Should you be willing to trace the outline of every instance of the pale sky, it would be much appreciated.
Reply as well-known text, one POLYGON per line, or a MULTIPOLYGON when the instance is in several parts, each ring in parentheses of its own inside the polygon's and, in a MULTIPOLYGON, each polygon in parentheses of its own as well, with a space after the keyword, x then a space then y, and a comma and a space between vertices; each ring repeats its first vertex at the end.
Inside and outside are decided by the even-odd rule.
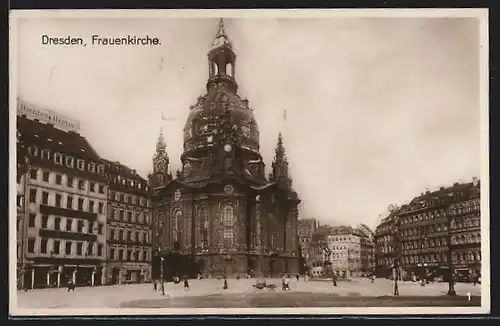
MULTIPOLYGON (((479 176, 480 167, 479 94, 479 20, 471 18, 336 18, 332 19, 226 19, 226 29, 237 54, 236 76, 242 97, 249 99, 259 125, 261 153, 269 170, 279 130, 283 132, 295 188, 302 200, 301 218, 315 217, 325 224, 366 224, 373 228, 390 203, 403 204, 426 190, 479 176), (282 118, 284 109, 287 113, 286 123, 282 118)), ((183 137, 182 130, 190 107, 204 91, 208 73, 207 53, 217 31, 218 19, 93 20, 88 19, 32 20, 19 22, 18 75, 18 97, 30 103, 57 111, 82 121, 83 134, 103 158, 119 161, 146 176, 152 169, 152 159, 159 130, 163 127, 173 174, 180 165, 183 137), (41 45, 41 34, 53 36, 82 36, 90 42, 92 34, 107 36, 148 35, 159 38, 163 45, 156 47, 62 47, 41 45), (175 120, 161 122, 161 113, 175 120)))

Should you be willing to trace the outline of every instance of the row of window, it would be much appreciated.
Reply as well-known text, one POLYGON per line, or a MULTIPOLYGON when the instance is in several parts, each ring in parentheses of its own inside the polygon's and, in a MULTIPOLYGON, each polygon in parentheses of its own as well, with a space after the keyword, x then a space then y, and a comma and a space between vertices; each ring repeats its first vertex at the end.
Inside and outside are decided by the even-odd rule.
POLYGON ((405 229, 401 230, 401 235, 405 237, 417 236, 422 235, 429 235, 435 232, 437 233, 440 232, 446 232, 448 231, 448 227, 447 225, 443 223, 438 223, 440 224, 437 224, 426 226, 415 228, 405 229))
POLYGON ((420 222, 426 220, 438 218, 442 218, 446 217, 446 212, 443 208, 439 210, 431 211, 432 212, 427 212, 411 216, 409 216, 401 218, 401 224, 411 224, 420 222))
POLYGON ((39 217, 36 213, 30 213, 28 220, 28 227, 39 227, 43 229, 48 229, 52 230, 61 231, 83 233, 96 234, 103 235, 104 231, 104 224, 97 222, 90 222, 85 220, 77 219, 65 218, 56 216, 46 215, 45 214, 41 215, 41 223, 38 223, 39 217))
POLYGON ((150 223, 150 214, 146 212, 136 211, 135 214, 131 211, 122 210, 118 210, 114 208, 110 208, 110 213, 109 215, 110 219, 114 219, 114 220, 132 223, 144 224, 149 225, 150 223))
POLYGON ((470 233, 468 234, 455 235, 451 237, 451 243, 455 245, 458 244, 481 243, 481 237, 480 233, 470 233))
POLYGON ((331 250, 344 250, 348 249, 352 251, 353 251, 355 250, 345 245, 343 246, 335 246, 331 247, 331 250))
POLYGON ((40 180, 44 182, 51 183, 58 185, 64 185, 70 188, 76 188, 83 191, 87 191, 94 193, 105 194, 105 185, 86 180, 76 178, 64 175, 57 173, 52 173, 48 171, 44 171, 39 169, 34 168, 30 170, 30 179, 35 180, 40 180), (41 178, 39 177, 41 173, 41 178))
MULTIPOLYGON (((43 254, 59 255, 63 254, 69 256, 69 255, 74 256, 74 255, 87 257, 96 255, 102 258, 103 254, 103 244, 99 243, 92 243, 92 244, 81 242, 77 242, 69 240, 56 240, 52 238, 50 242, 49 239, 41 238, 39 242, 39 252, 43 254), (49 243, 51 243, 51 247, 49 249, 49 243), (62 251, 64 247, 64 252, 62 251)), ((36 253, 36 238, 28 238, 27 244, 28 248, 27 249, 28 253, 36 253)))
POLYGON ((149 261, 149 250, 147 249, 142 250, 132 249, 119 249, 111 248, 109 251, 109 257, 108 255, 109 260, 122 261, 149 261))
POLYGON ((109 230, 109 240, 118 240, 132 242, 140 242, 149 243, 149 235, 148 231, 133 231, 111 228, 109 230))
MULTIPOLYGON (((35 146, 30 146, 29 151, 32 156, 39 156, 44 160, 53 160, 56 164, 65 166, 71 168, 75 168, 75 160, 76 162, 76 169, 83 171, 87 171, 93 173, 104 174, 104 164, 97 164, 93 162, 87 162, 82 159, 75 159, 74 157, 66 155, 62 153, 57 152, 53 153, 47 149, 43 149, 39 150, 39 148, 35 146)), ((62 142, 59 141, 59 144, 62 145, 62 142)), ((49 137, 47 140, 52 141, 49 137)), ((35 138, 39 136, 35 134, 35 138)), ((82 148, 81 151, 85 151, 82 148)))
POLYGON ((150 206, 150 203, 148 199, 144 197, 135 196, 135 195, 121 193, 113 191, 109 191, 109 199, 125 203, 127 203, 141 206, 148 207, 150 206))
POLYGON ((457 204, 450 207, 450 214, 453 215, 458 215, 467 213, 480 212, 480 201, 478 200, 472 200, 474 201, 470 201, 463 203, 457 204))
POLYGON ((424 249, 438 247, 447 246, 447 239, 445 238, 433 238, 435 239, 422 240, 418 240, 406 242, 403 242, 402 246, 404 250, 412 250, 422 248, 424 249))
POLYGON ((475 227, 480 227, 480 218, 478 215, 477 217, 471 218, 459 219, 461 218, 453 219, 450 224, 450 229, 454 230, 458 229, 458 230, 475 227))
MULTIPOLYGON (((64 197, 62 194, 51 192, 45 191, 41 191, 41 204, 46 205, 64 208, 71 210, 86 211, 92 213, 105 214, 105 203, 84 198, 76 196, 76 197, 67 194, 66 193, 64 197), (74 198, 78 199, 75 202, 74 198)), ((29 192, 29 203, 37 203, 37 197, 39 190, 31 188, 29 192)))
POLYGON ((355 243, 359 243, 359 238, 353 237, 328 237, 328 238, 327 242, 332 243, 332 242, 347 241, 355 243))

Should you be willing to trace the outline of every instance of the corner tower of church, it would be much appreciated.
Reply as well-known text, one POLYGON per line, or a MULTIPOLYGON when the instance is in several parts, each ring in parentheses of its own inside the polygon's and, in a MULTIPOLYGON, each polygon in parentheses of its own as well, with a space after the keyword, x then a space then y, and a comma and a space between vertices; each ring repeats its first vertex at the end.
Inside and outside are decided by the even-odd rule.
MULTIPOLYGON (((152 198, 154 217, 154 243, 156 254, 153 263, 153 276, 160 274, 159 263, 163 256, 165 280, 183 274, 194 276, 198 273, 215 276, 224 275, 229 277, 240 274, 250 273, 275 276, 285 272, 294 273, 299 271, 298 260, 297 225, 299 198, 292 188, 287 168, 288 161, 278 154, 273 165, 273 177, 270 181, 265 179, 265 166, 259 150, 259 130, 248 100, 239 97, 236 76, 236 54, 221 18, 212 47, 208 52, 208 72, 206 90, 189 109, 189 113, 184 129, 183 153, 180 158, 183 167, 174 179, 166 179, 168 183, 156 188, 152 198), (285 175, 287 182, 282 183, 285 175)), ((161 136, 155 157, 164 157, 164 142, 161 136)), ((155 171, 164 169, 164 165, 155 164, 155 171)))

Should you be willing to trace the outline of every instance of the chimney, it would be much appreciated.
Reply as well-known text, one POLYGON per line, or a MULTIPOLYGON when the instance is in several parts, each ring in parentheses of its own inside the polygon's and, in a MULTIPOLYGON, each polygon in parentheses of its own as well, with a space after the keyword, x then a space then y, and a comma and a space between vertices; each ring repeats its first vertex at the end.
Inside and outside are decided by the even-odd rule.
POLYGON ((458 187, 460 184, 457 182, 456 181, 453 185, 454 187, 458 187))
POLYGON ((441 191, 442 191, 446 188, 443 186, 442 186, 438 189, 441 191))
POLYGON ((477 187, 475 186, 478 186, 479 182, 479 179, 476 177, 474 177, 472 178, 473 186, 477 187))

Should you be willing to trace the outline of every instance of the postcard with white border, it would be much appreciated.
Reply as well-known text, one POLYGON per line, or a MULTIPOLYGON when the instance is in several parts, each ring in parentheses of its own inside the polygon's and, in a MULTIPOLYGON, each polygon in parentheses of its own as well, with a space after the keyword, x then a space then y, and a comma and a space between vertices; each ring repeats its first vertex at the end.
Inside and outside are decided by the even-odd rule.
POLYGON ((488 117, 488 13, 486 9, 350 10, 112 10, 12 11, 10 19, 10 151, 10 200, 10 315, 25 316, 264 314, 380 315, 393 314, 474 314, 490 312, 488 117))

